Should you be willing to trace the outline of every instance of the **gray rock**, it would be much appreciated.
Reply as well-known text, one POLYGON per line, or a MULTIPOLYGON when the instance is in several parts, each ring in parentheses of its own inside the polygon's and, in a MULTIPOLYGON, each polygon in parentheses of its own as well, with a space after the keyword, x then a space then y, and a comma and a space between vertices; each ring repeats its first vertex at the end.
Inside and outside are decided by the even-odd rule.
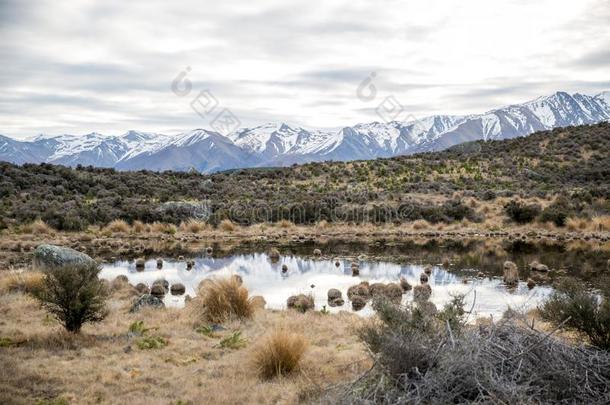
POLYGON ((95 264, 96 262, 88 255, 66 247, 58 246, 47 244, 41 244, 34 250, 34 266, 41 269, 61 267, 68 265, 76 265, 95 264))
POLYGON ((164 303, 158 298, 150 294, 144 294, 138 297, 132 306, 129 312, 134 313, 145 307, 161 308, 165 307, 164 303))
POLYGON ((176 283, 171 285, 170 291, 172 295, 183 295, 185 292, 185 288, 184 284, 180 283, 176 283))

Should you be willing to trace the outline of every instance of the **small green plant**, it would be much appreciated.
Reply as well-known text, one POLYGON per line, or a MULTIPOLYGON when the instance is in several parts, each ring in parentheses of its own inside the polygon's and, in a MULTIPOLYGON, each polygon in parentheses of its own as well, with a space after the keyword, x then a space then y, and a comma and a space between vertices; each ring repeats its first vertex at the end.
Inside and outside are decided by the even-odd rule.
POLYGON ((213 338, 218 336, 215 332, 214 328, 210 325, 203 325, 196 328, 195 331, 196 332, 202 335, 213 338))
POLYGON ((238 349, 246 346, 246 339, 241 337, 241 331, 236 331, 228 336, 221 339, 219 343, 219 347, 223 348, 234 349, 238 349))
POLYGON ((330 312, 326 307, 326 305, 323 305, 321 310, 320 311, 321 314, 326 315, 330 314, 330 312))
POLYGON ((128 332, 133 335, 138 336, 142 336, 152 329, 154 328, 147 328, 144 326, 144 322, 145 321, 140 320, 133 322, 129 327, 128 332))
POLYGON ((140 350, 160 349, 168 345, 168 340, 160 336, 147 336, 138 340, 136 344, 140 350))
POLYGON ((0 347, 10 347, 14 345, 15 343, 13 340, 7 337, 0 337, 0 347))

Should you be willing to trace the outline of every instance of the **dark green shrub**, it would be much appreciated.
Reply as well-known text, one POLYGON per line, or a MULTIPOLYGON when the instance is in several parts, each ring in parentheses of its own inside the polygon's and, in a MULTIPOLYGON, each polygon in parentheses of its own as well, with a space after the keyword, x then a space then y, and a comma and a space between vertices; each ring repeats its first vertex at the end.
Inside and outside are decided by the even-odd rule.
POLYGON ((566 221, 569 216, 574 213, 574 209, 571 206, 569 202, 566 198, 559 197, 559 198, 546 208, 542 212, 540 216, 540 222, 553 222, 556 226, 561 227, 565 226, 566 221))
POLYGON ((104 285, 98 277, 101 268, 95 264, 68 266, 48 269, 44 271, 45 276, 41 288, 34 292, 34 296, 41 302, 42 306, 61 322, 68 331, 78 333, 85 322, 98 322, 104 319, 107 313, 105 303, 108 293, 104 285))
POLYGON ((542 318, 558 325, 564 323, 565 327, 578 331, 586 335, 592 344, 603 349, 610 350, 610 300, 607 296, 603 298, 586 290, 584 286, 578 282, 571 280, 565 280, 558 285, 556 290, 539 308, 542 318))
POLYGON ((506 204, 504 207, 505 212, 509 218, 515 222, 522 224, 531 222, 539 215, 541 211, 541 207, 536 204, 531 204, 527 205, 513 200, 506 204))

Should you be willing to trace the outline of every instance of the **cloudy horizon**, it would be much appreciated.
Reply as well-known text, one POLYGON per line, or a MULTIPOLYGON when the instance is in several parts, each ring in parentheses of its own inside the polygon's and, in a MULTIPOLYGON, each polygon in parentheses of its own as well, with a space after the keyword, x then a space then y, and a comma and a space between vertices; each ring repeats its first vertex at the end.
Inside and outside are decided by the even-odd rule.
POLYGON ((534 3, 523 0, 482 1, 435 0, 429 1, 268 1, 262 2, 230 1, 205 5, 195 1, 167 2, 156 0, 143 2, 41 1, 0 0, 0 54, 2 58, 0 109, 0 134, 21 138, 38 134, 91 133, 121 134, 131 129, 172 134, 195 128, 210 128, 215 116, 227 108, 244 127, 273 122, 285 122, 310 128, 334 128, 379 120, 374 110, 385 97, 391 96, 403 106, 408 115, 417 118, 437 114, 463 114, 478 113, 561 91, 595 94, 610 89, 610 27, 610 4, 607 0, 561 1, 544 0, 534 3), (208 112, 203 104, 191 105, 202 90, 215 109, 208 112), (374 97, 360 96, 365 79, 370 78, 375 90, 374 97))

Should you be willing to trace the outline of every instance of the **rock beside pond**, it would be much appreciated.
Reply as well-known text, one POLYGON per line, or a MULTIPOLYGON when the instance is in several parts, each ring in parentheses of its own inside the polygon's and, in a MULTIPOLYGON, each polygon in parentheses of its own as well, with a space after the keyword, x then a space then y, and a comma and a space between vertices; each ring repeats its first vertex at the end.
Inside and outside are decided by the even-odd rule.
POLYGON ((302 312, 305 312, 309 310, 314 309, 315 305, 314 304, 314 300, 312 296, 302 294, 297 295, 289 297, 287 301, 287 307, 290 308, 296 309, 302 312))
POLYGON ((519 278, 518 269, 516 264, 510 261, 505 261, 503 267, 503 280, 505 284, 509 286, 513 286, 517 284, 519 278))
POLYGON ((431 275, 433 269, 431 265, 430 266, 429 264, 424 267, 424 273, 429 276, 430 275, 431 275))
POLYGON ((129 285, 129 281, 127 276, 125 275, 119 275, 111 282, 110 286, 112 290, 118 290, 123 288, 129 285))
POLYGON ((159 299, 162 299, 165 295, 167 290, 165 288, 162 284, 153 284, 150 291, 150 295, 151 295, 159 299))
POLYGON ((432 291, 431 286, 428 284, 422 284, 424 285, 419 285, 414 287, 413 290, 413 298, 415 302, 419 302, 428 300, 430 298, 432 291))
POLYGON ((288 270, 288 266, 285 264, 283 264, 281 268, 282 273, 286 273, 288 270))
POLYGON ((206 253, 209 255, 211 255, 213 252, 213 248, 210 246, 209 245, 206 249, 206 253))
POLYGON ((135 301, 131 308, 129 312, 133 313, 138 311, 145 307, 160 308, 164 308, 164 303, 158 298, 150 294, 143 294, 135 301))
POLYGON ((148 294, 150 291, 150 289, 146 284, 142 283, 138 283, 135 287, 136 290, 141 294, 148 294))
POLYGON ((367 301, 370 297, 369 284, 366 282, 360 282, 362 283, 349 287, 347 291, 347 295, 348 299, 353 301, 354 297, 359 297, 367 301))
POLYGON ((420 275, 420 282, 421 284, 425 284, 428 283, 429 279, 427 274, 423 273, 421 274, 420 275))
POLYGON ((145 259, 143 258, 138 258, 135 263, 136 269, 139 270, 143 270, 145 267, 145 259))
POLYGON ((529 264, 529 266, 530 270, 534 271, 547 272, 549 271, 549 267, 537 261, 534 261, 529 264))
POLYGON ((327 294, 328 296, 328 304, 332 307, 341 306, 344 304, 344 300, 343 300, 341 291, 337 289, 330 289, 327 294))
POLYGON ((45 244, 41 244, 34 250, 34 266, 42 269, 53 268, 71 265, 80 265, 95 264, 95 261, 88 255, 67 247, 45 244))
POLYGON ((369 286, 369 290, 371 297, 380 296, 381 296, 385 295, 386 285, 382 283, 374 283, 369 286))
POLYGON ((532 278, 528 278, 527 281, 527 287, 530 289, 534 288, 536 285, 536 283, 532 278))
POLYGON ((393 301, 397 301, 400 302, 403 293, 403 289, 399 284, 395 283, 390 283, 386 285, 384 293, 387 298, 393 301))
POLYGON ((367 300, 361 296, 355 296, 351 297, 352 308, 354 311, 358 311, 365 307, 366 305, 367 300))
POLYGON ((316 256, 321 256, 322 254, 321 250, 319 249, 314 249, 313 251, 313 255, 316 256))
POLYGON ((183 295, 185 292, 185 288, 184 284, 180 283, 176 283, 171 285, 170 291, 172 295, 183 295))
POLYGON ((162 269, 163 265, 163 260, 160 258, 158 258, 156 262, 157 269, 162 269))

